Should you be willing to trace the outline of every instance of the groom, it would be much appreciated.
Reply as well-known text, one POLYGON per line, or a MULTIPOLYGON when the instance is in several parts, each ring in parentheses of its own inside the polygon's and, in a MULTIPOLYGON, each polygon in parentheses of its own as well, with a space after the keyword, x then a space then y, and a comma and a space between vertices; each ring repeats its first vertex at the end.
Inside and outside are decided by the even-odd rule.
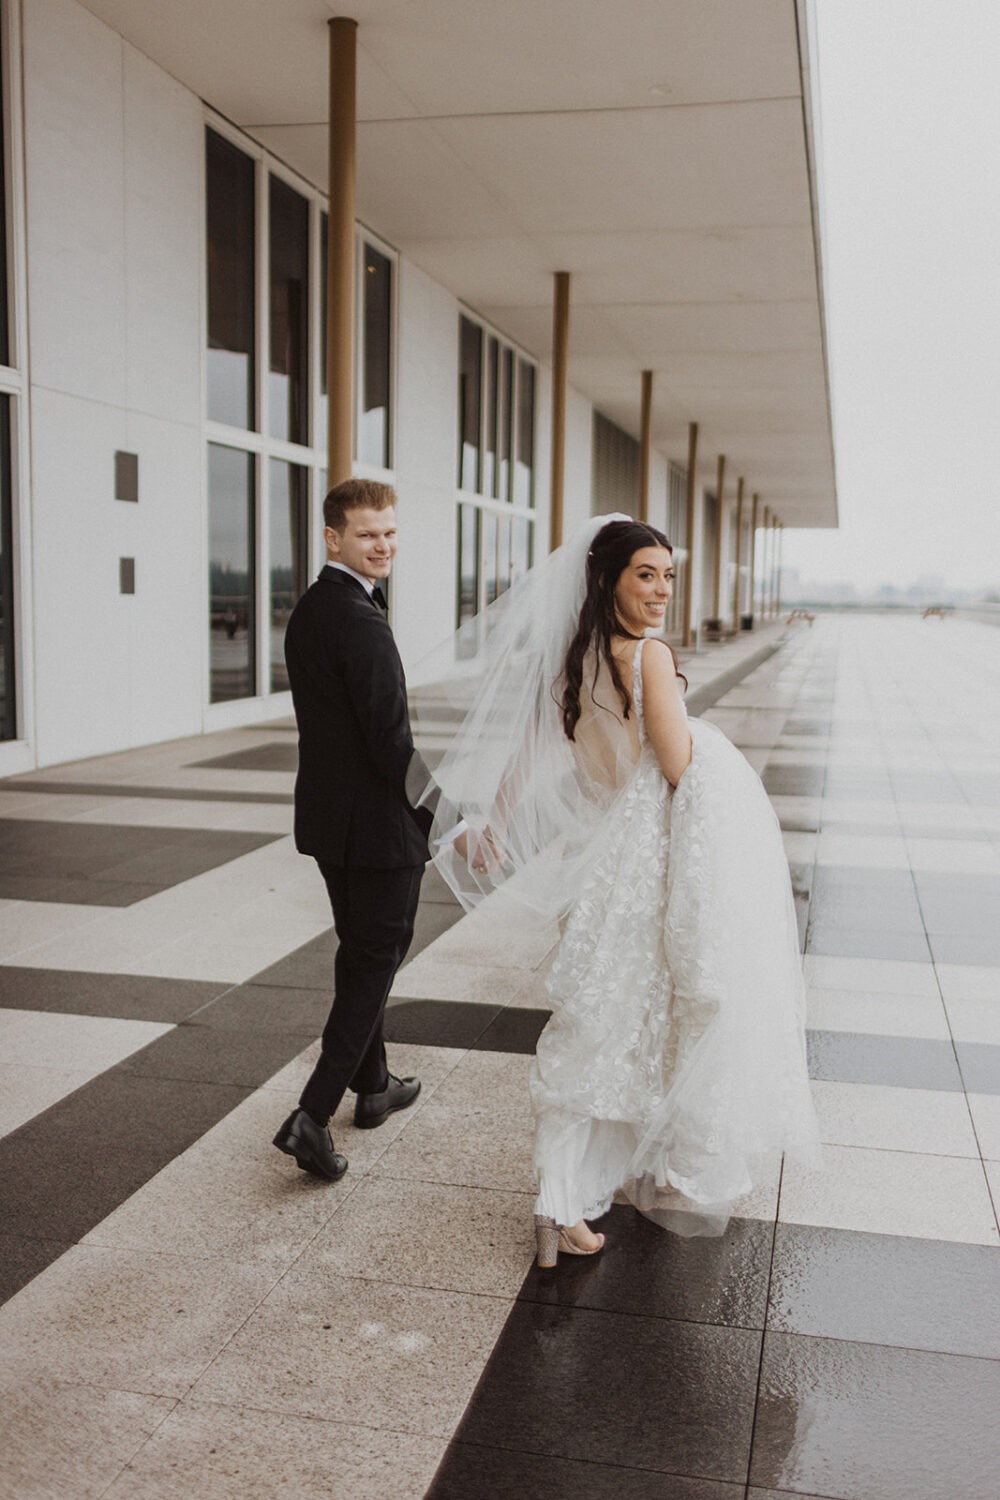
MULTIPOLYGON (((327 564, 292 612, 285 639, 285 653, 299 735, 299 766, 295 789, 295 840, 299 852, 314 856, 327 887, 338 937, 333 1005, 323 1032, 321 1055, 296 1108, 274 1136, 274 1144, 310 1173, 335 1182, 347 1169, 347 1159, 335 1150, 327 1125, 348 1087, 356 1092, 354 1124, 371 1129, 414 1102, 421 1088, 417 1078, 399 1078, 388 1072, 383 1036, 383 1015, 391 984, 411 942, 424 863, 429 859, 430 811, 413 807, 405 789, 420 761, 413 744, 402 665, 386 616, 386 602, 378 583, 390 576, 397 545, 394 492, 388 485, 353 478, 334 487, 323 502, 327 564)), ((466 854, 464 824, 453 830, 460 853, 466 854)))

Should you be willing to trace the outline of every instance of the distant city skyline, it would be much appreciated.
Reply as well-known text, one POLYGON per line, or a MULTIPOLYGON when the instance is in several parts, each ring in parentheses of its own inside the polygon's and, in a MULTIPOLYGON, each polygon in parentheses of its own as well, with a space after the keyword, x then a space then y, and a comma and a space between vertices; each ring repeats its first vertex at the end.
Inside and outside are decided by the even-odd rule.
POLYGON ((903 588, 927 573, 940 574, 945 588, 962 590, 1000 587, 1000 401, 1000 280, 997 273, 1000 200, 995 154, 1000 132, 1000 95, 994 74, 1000 51, 1000 9, 993 0, 879 0, 816 0, 820 198, 840 531, 786 531, 782 560, 808 580, 851 581, 862 591, 884 583, 903 588))

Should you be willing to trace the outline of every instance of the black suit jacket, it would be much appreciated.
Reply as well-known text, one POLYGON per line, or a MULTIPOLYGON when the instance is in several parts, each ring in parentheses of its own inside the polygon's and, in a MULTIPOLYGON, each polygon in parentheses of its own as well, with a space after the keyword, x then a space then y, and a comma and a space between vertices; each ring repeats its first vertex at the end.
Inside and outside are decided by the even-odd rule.
POLYGON ((429 812, 412 808, 405 792, 414 752, 403 669, 393 637, 384 615, 355 578, 327 566, 295 607, 286 630, 285 655, 299 733, 299 766, 295 789, 295 841, 299 851, 335 865, 386 869, 418 866, 428 859, 429 812))

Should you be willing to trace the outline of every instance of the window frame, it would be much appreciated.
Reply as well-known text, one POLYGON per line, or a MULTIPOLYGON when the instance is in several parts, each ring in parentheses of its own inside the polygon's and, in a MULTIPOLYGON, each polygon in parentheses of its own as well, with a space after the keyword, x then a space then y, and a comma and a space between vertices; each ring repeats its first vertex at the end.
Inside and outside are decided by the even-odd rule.
POLYGON ((528 525, 528 567, 533 562, 538 518, 537 498, 538 412, 540 383, 538 362, 524 349, 465 304, 459 302, 456 335, 456 396, 460 395, 462 319, 480 331, 480 402, 478 432, 479 456, 476 490, 461 487, 463 433, 459 406, 454 482, 456 548, 460 531, 458 506, 471 507, 478 513, 477 609, 474 615, 461 618, 461 557, 456 562, 455 630, 461 629, 464 643, 461 655, 476 655, 482 634, 479 623, 491 599, 491 583, 487 575, 486 554, 491 529, 497 532, 497 570, 504 555, 510 560, 507 585, 494 598, 505 592, 520 575, 516 571, 515 525, 521 520, 528 525), (529 504, 515 501, 519 402, 522 365, 532 371, 532 455, 529 504), (506 484, 502 485, 505 455, 500 451, 504 441, 503 398, 508 361, 513 362, 506 436, 508 444, 506 484), (489 463, 487 445, 491 431, 495 433, 496 449, 489 463), (491 367, 491 349, 497 350, 495 378, 491 367), (502 540, 499 525, 507 521, 506 546, 502 540))
POLYGON ((26 199, 24 173, 22 27, 19 5, 0 0, 0 52, 2 60, 4 227, 6 235, 6 285, 9 364, 0 365, 0 393, 9 398, 9 469, 10 547, 9 576, 12 584, 11 667, 13 679, 13 737, 0 741, 0 777, 34 769, 34 684, 28 666, 33 656, 32 552, 30 515, 29 364, 27 292, 26 199))
MULTIPOLYGON (((290 711, 291 699, 288 689, 271 690, 269 650, 271 595, 271 460, 278 460, 307 470, 306 578, 315 577, 326 555, 322 543, 322 503, 326 489, 327 447, 325 431, 320 431, 321 384, 325 359, 323 305, 326 271, 322 255, 322 218, 328 211, 327 197, 259 144, 207 106, 202 111, 202 146, 201 415, 205 558, 203 573, 206 596, 204 615, 208 619, 209 527, 208 450, 210 443, 255 455, 254 518, 254 611, 256 646, 253 691, 247 697, 211 703, 210 643, 207 634, 203 644, 203 720, 207 728, 226 727, 290 711), (208 265, 208 226, 205 134, 210 129, 254 162, 255 329, 254 427, 248 430, 212 420, 207 411, 208 265), (273 176, 297 193, 308 203, 309 303, 309 339, 306 443, 270 436, 270 180, 273 176)), ((393 484, 395 471, 359 462, 364 289, 361 276, 366 246, 370 246, 390 262, 389 459, 394 462, 398 376, 398 252, 361 223, 356 221, 354 450, 353 474, 393 484)))

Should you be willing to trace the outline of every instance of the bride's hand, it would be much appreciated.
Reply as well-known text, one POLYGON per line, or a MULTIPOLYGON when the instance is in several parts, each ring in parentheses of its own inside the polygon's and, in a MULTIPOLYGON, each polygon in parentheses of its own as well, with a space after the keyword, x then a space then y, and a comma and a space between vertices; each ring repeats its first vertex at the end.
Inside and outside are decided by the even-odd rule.
POLYGON ((477 873, 492 873, 501 867, 503 860, 491 830, 487 827, 480 832, 470 828, 459 835, 454 841, 454 847, 461 857, 465 859, 470 868, 477 873))

